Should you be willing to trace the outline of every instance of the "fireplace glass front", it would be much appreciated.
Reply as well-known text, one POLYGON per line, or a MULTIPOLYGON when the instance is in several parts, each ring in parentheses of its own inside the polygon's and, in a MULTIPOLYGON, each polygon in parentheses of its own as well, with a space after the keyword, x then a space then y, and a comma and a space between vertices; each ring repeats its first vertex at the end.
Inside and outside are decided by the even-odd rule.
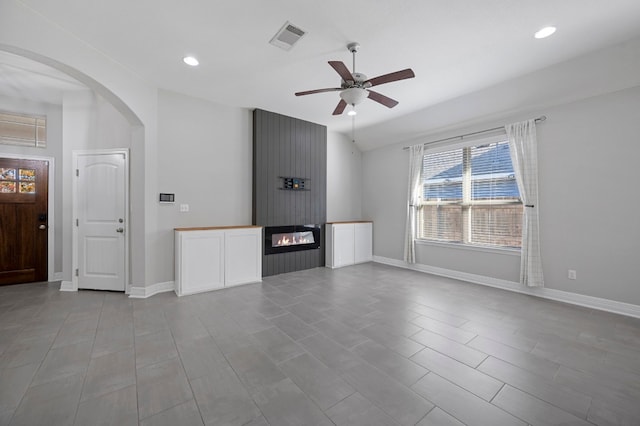
POLYGON ((300 225, 273 227, 265 227, 265 254, 271 254, 289 252, 303 250, 315 249, 320 247, 320 225, 300 225))

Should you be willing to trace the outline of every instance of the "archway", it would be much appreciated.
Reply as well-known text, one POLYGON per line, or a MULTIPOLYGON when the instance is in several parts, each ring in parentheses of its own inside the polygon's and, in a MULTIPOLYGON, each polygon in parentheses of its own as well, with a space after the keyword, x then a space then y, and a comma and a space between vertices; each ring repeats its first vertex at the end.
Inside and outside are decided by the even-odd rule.
MULTIPOLYGON (((90 76, 72 67, 46 56, 20 48, 0 43, 0 50, 48 66, 69 76, 83 84, 89 90, 119 113, 124 121, 128 124, 127 135, 132 154, 136 161, 132 166, 132 173, 136 178, 131 181, 131 197, 134 202, 132 203, 130 253, 135 252, 139 258, 144 259, 145 246, 144 237, 144 198, 144 159, 145 129, 142 121, 134 111, 117 95, 107 87, 90 76)), ((73 218, 69 207, 65 205, 61 208, 62 214, 61 229, 57 236, 62 242, 61 254, 62 258, 62 271, 57 271, 55 279, 63 279, 63 288, 69 284, 73 273, 72 260, 73 242, 71 236, 73 218)), ((58 203, 62 199, 69 199, 71 192, 70 176, 72 172, 69 167, 72 147, 65 147, 56 166, 64 170, 58 186, 63 189, 57 193, 58 203)), ((133 267, 139 268, 138 276, 144 277, 144 261, 132 266, 127 279, 128 287, 133 280, 133 267)))

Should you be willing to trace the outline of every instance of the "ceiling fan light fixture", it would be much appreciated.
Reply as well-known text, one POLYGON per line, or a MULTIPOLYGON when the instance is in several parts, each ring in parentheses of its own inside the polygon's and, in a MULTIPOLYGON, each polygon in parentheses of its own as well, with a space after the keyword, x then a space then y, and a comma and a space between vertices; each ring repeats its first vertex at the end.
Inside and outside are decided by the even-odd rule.
POLYGON ((347 104, 355 106, 365 100, 368 96, 367 90, 360 88, 355 87, 353 88, 349 88, 344 90, 340 92, 340 96, 347 104))
POLYGON ((357 114, 357 110, 356 112, 355 107, 353 104, 351 108, 347 113, 347 115, 350 116, 356 116, 357 114))
POLYGON ((550 36, 556 32, 556 27, 550 26, 545 26, 547 27, 542 28, 535 33, 534 36, 537 39, 542 39, 550 36))
POLYGON ((331 115, 341 115, 349 104, 353 107, 348 111, 348 115, 355 115, 355 106, 368 99, 378 103, 388 108, 394 108, 399 102, 369 88, 384 84, 416 77, 413 70, 409 68, 375 77, 369 79, 366 75, 356 71, 355 58, 357 52, 360 46, 356 43, 350 43, 347 47, 353 56, 353 71, 350 71, 342 61, 328 61, 328 63, 341 78, 340 87, 309 90, 295 93, 295 96, 300 96, 319 93, 339 91, 340 100, 331 115))
POLYGON ((183 62, 188 65, 194 67, 199 65, 199 63, 198 59, 192 56, 187 56, 183 58, 183 62))

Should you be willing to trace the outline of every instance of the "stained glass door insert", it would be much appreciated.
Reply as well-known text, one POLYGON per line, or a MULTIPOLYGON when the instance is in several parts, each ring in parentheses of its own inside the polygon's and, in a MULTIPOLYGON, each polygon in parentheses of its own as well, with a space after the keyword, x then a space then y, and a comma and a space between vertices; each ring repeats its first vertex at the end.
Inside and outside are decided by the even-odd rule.
POLYGON ((21 194, 36 194, 36 169, 27 169, 19 168, 16 175, 16 169, 12 168, 0 168, 0 193, 5 194, 14 194, 17 192, 21 194))
POLYGON ((16 191, 16 169, 10 168, 0 168, 0 193, 6 194, 15 193, 16 191))
POLYGON ((9 193, 15 193, 16 191, 16 184, 15 182, 5 181, 0 181, 0 193, 6 194, 9 193))
POLYGON ((36 171, 33 169, 19 169, 19 180, 22 181, 35 181, 36 179, 36 171))
POLYGON ((3 180, 15 180, 16 178, 16 169, 4 168, 0 168, 0 181, 3 180))
POLYGON ((36 190, 35 182, 20 182, 19 191, 22 194, 35 194, 36 190))

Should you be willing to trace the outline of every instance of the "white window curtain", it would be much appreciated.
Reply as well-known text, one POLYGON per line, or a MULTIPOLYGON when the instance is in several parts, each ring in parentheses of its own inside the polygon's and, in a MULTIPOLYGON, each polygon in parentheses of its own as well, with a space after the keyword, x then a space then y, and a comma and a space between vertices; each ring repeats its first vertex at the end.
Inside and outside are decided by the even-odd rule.
POLYGON ((523 212, 520 283, 530 287, 544 287, 544 282, 540 250, 538 208, 538 169, 536 132, 535 119, 506 125, 505 129, 509 140, 510 153, 518 188, 524 207, 523 212))
POLYGON ((417 214, 420 203, 422 185, 421 178, 421 174, 424 152, 424 144, 409 147, 410 156, 409 161, 409 176, 408 185, 407 208, 405 239, 404 258, 405 262, 412 264, 415 263, 415 240, 417 237, 417 214))

